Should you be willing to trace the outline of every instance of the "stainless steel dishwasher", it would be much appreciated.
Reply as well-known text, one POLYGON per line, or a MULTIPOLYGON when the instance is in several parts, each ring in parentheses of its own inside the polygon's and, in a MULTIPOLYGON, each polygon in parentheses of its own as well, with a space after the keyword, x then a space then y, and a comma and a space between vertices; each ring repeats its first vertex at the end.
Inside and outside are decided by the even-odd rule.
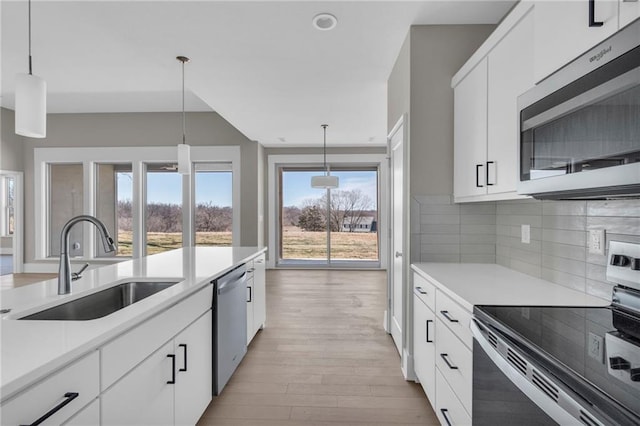
POLYGON ((219 395, 246 353, 247 349, 246 279, 247 275, 245 264, 231 271, 214 281, 215 286, 213 304, 213 329, 214 333, 213 340, 214 363, 213 368, 213 395, 219 395))

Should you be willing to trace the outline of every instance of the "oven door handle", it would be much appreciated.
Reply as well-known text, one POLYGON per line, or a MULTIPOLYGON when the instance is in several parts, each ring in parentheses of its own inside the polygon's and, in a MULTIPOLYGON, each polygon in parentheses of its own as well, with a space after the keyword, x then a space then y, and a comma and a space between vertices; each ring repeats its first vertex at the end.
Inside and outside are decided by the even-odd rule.
MULTIPOLYGON (((576 424, 577 419, 549 398, 546 394, 531 383, 528 379, 523 376, 521 372, 506 361, 497 350, 489 341, 486 336, 486 332, 487 326, 481 321, 474 317, 470 323, 470 328, 475 340, 486 354, 501 372, 532 401, 548 415, 554 420, 560 424, 576 424)), ((529 363, 528 359, 518 352, 518 354, 529 363)))

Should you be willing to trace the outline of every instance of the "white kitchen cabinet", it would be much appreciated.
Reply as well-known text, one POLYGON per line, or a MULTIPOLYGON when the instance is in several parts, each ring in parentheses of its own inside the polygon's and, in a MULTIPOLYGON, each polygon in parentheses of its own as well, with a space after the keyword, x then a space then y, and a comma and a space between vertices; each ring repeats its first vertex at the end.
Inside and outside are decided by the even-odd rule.
POLYGON ((266 319, 266 268, 265 255, 261 254, 247 265, 249 271, 247 282, 247 344, 249 344, 259 329, 263 329, 266 319))
POLYGON ((177 336, 174 340, 174 352, 176 356, 175 411, 175 425, 194 425, 198 420, 212 399, 212 379, 213 375, 212 342, 212 311, 210 310, 177 336))
POLYGON ((414 293, 413 340, 414 344, 414 371, 423 389, 429 400, 435 408, 435 336, 435 316, 433 312, 420 298, 415 292, 420 290, 415 289, 414 293))
POLYGON ((456 202, 481 201, 518 198, 516 191, 518 179, 518 147, 519 139, 517 97, 533 86, 533 4, 524 1, 505 21, 506 28, 500 28, 500 34, 488 40, 482 50, 471 58, 472 70, 467 63, 454 78, 454 197, 456 202))
POLYGON ((640 17, 640 1, 619 0, 619 28, 621 29, 625 26, 629 24, 640 17))
POLYGON ((472 367, 473 363, 472 358, 472 351, 463 344, 447 327, 440 318, 436 318, 436 334, 438 337, 437 348, 437 352, 435 357, 437 370, 441 373, 456 396, 468 413, 472 413, 472 395, 473 373, 472 367))
POLYGON ((58 372, 52 375, 5 402, 0 408, 1 416, 0 425, 22 425, 31 424, 35 422, 55 407, 59 408, 47 418, 45 424, 60 424, 66 421, 97 397, 99 392, 99 356, 96 350, 88 355, 72 363, 58 372))
POLYGON ((102 412, 102 425, 165 425, 173 423, 174 415, 174 386, 171 382, 176 379, 174 369, 175 359, 170 356, 174 355, 174 342, 170 341, 157 350, 101 396, 102 412))
POLYGON ((451 426, 468 426, 472 424, 472 418, 466 410, 440 371, 436 371, 436 386, 437 390, 436 405, 436 414, 441 424, 451 426))
MULTIPOLYGON (((579 1, 565 0, 549 1, 544 0, 536 2, 534 13, 535 34, 534 39, 534 81, 539 82, 597 44, 613 34, 619 29, 618 12, 618 4, 620 0, 595 0, 595 21, 602 22, 601 26, 589 27, 589 1, 585 0, 579 1)), ((632 15, 632 11, 628 12, 632 15)))
POLYGON ((455 88, 454 93, 454 194, 456 199, 464 197, 483 195, 487 193, 484 181, 486 155, 487 133, 487 61, 485 57, 455 88))

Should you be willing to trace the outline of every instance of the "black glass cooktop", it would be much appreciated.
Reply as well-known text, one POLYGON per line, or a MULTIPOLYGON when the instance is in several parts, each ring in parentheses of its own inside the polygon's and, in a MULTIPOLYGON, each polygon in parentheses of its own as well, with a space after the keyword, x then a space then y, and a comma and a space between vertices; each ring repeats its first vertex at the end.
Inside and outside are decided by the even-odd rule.
POLYGON ((537 354, 535 358, 544 362, 543 367, 571 388, 580 387, 580 393, 589 402, 602 399, 614 403, 603 410, 617 417, 620 412, 627 414, 622 417, 640 420, 640 319, 629 311, 612 307, 593 308, 569 307, 477 306, 474 311, 477 318, 490 325, 531 354, 537 354))

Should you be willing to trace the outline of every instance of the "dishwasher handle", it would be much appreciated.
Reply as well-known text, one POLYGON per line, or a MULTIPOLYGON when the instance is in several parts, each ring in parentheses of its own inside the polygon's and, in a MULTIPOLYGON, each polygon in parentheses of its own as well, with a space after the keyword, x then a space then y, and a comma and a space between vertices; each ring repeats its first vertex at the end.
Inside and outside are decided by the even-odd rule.
POLYGON ((238 285, 242 285, 246 282, 247 276, 247 271, 245 265, 244 265, 228 273, 216 281, 217 293, 219 294, 223 294, 228 292, 238 285))

